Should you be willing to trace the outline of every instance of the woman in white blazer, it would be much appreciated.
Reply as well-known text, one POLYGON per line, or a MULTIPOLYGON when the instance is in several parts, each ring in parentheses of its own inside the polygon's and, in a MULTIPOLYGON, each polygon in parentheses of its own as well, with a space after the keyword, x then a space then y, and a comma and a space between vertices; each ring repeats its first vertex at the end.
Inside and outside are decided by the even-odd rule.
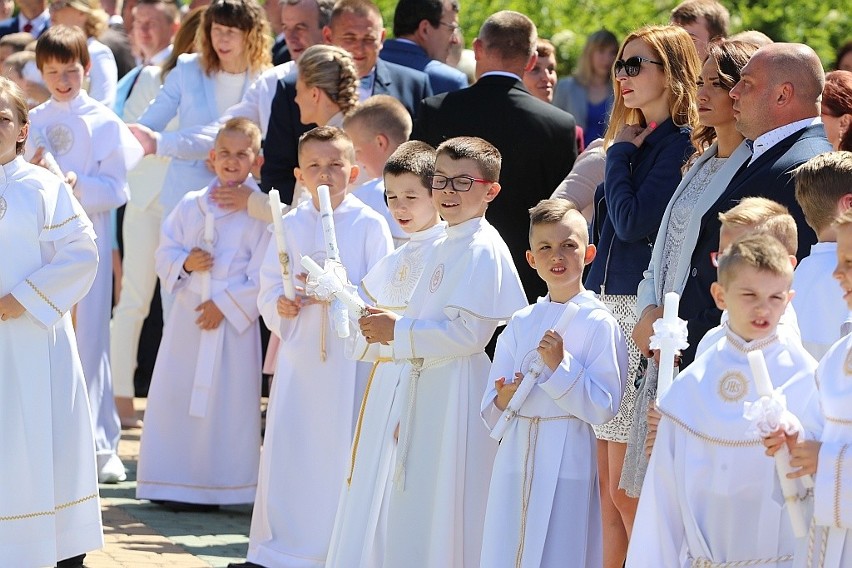
POLYGON ((638 496, 647 464, 645 449, 648 410, 656 392, 657 365, 653 360, 649 345, 653 322, 662 316, 664 295, 673 291, 681 294, 688 278, 692 255, 697 241, 702 217, 726 188, 734 175, 751 156, 751 151, 736 128, 732 100, 727 93, 739 81, 740 72, 756 49, 756 45, 738 41, 725 40, 710 45, 699 79, 698 104, 700 127, 693 134, 693 144, 698 150, 682 180, 667 206, 653 250, 650 264, 638 288, 636 313, 640 318, 633 332, 634 340, 649 362, 638 398, 620 485, 628 494, 638 496))
POLYGON ((175 68, 168 75, 158 95, 132 128, 147 154, 155 154, 172 158, 160 196, 164 217, 172 210, 186 192, 206 186, 214 175, 205 164, 212 144, 210 134, 199 128, 215 121, 232 105, 240 101, 246 89, 262 71, 271 65, 269 28, 263 10, 256 0, 215 0, 207 9, 202 19, 197 53, 180 55, 175 68), (163 132, 173 117, 178 117, 179 127, 177 131, 163 132))

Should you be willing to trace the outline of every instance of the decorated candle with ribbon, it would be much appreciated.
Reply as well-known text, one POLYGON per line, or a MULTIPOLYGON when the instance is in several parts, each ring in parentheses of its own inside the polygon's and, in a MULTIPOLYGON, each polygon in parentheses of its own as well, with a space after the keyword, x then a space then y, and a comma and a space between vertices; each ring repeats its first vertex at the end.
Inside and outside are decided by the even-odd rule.
POLYGON ((282 209, 279 190, 273 189, 269 193, 269 198, 278 255, 281 268, 284 296, 289 300, 293 301, 296 297, 295 287, 293 281, 291 267, 286 243, 285 230, 281 213, 282 209))

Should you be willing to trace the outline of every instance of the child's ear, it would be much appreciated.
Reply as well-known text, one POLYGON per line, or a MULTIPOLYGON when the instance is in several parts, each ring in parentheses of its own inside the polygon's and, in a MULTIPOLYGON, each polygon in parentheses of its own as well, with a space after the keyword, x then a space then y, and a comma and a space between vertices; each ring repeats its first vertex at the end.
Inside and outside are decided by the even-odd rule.
POLYGON ((710 288, 710 292, 715 302, 718 309, 722 310, 726 310, 726 305, 724 297, 724 288, 717 282, 713 282, 710 288))
POLYGON ((494 200, 499 193, 501 189, 501 185, 497 182, 492 182, 491 186, 490 186, 485 195, 485 201, 490 202, 494 200))
POLYGON ((794 297, 796 293, 795 290, 791 289, 790 289, 788 293, 787 302, 788 305, 792 300, 794 297))
POLYGON ((84 68, 84 75, 87 76, 88 76, 91 68, 91 60, 84 68))
POLYGON ((216 154, 215 149, 211 149, 208 154, 208 158, 211 163, 215 165, 216 158, 216 154))
POLYGON ((303 183, 301 184, 306 185, 303 178, 302 173, 299 167, 295 167, 293 171, 294 171, 294 176, 298 182, 303 183))
POLYGON ((837 210, 838 215, 843 213, 851 208, 852 208, 852 193, 847 193, 841 197, 838 201, 838 205, 837 210))
POLYGON ((261 154, 257 154, 254 161, 253 166, 253 168, 261 168, 264 163, 264 156, 261 154))
POLYGON ((532 250, 526 250, 525 255, 526 259, 531 268, 536 269, 536 265, 535 258, 531 251, 532 250))
POLYGON ((791 265, 792 268, 795 269, 797 265, 798 261, 795 255, 789 255, 789 258, 791 265))
POLYGON ((379 133, 376 137, 376 141, 379 148, 384 152, 390 145, 389 139, 386 135, 379 133))
POLYGON ((17 142, 25 142, 27 139, 28 135, 29 123, 27 123, 22 126, 19 134, 17 138, 17 142))
POLYGON ((360 170, 359 166, 357 164, 353 164, 350 173, 348 184, 351 184, 355 182, 358 177, 360 170))
POLYGON ((587 245, 584 257, 584 265, 590 265, 596 256, 597 249, 594 244, 587 245))

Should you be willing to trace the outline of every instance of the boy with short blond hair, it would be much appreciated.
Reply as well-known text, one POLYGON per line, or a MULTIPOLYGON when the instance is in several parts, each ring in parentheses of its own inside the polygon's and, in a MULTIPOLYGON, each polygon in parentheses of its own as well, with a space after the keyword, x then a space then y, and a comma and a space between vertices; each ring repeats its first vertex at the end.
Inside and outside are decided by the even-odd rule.
POLYGON ((810 254, 802 260, 795 272, 793 286, 797 293, 793 300, 798 316, 803 345, 818 361, 835 342, 849 331, 843 328, 850 318, 842 293, 830 276, 836 264, 837 236, 833 223, 836 217, 852 207, 852 152, 832 152, 818 155, 797 168, 793 173, 796 185, 796 200, 802 208, 807 222, 817 235, 818 242, 811 246, 810 254))
POLYGON ((85 35, 79 28, 57 25, 49 28, 37 41, 35 58, 52 98, 30 111, 30 133, 27 143, 26 156, 31 159, 45 152, 51 153, 94 226, 99 257, 97 275, 90 291, 76 306, 77 342, 86 380, 94 427, 100 483, 116 483, 126 479, 126 472, 117 453, 121 430, 113 396, 109 357, 112 285, 113 231, 110 212, 126 203, 128 197, 127 174, 143 157, 142 148, 125 124, 108 108, 90 97, 82 89, 83 80, 91 64, 85 35))
MULTIPOLYGON (((333 326, 328 304, 299 294, 293 302, 284 296, 279 253, 274 238, 267 248, 261 271, 258 306, 268 328, 281 339, 270 401, 249 543, 248 560, 262 566, 325 565, 342 483, 349 464, 353 431, 370 366, 345 358, 345 342, 333 326)), ((306 187, 312 197, 290 210, 283 218, 291 273, 303 275, 295 281, 297 286, 305 280, 299 259, 307 255, 322 266, 326 258, 317 186, 328 185, 340 257, 350 282, 360 282, 367 272, 392 250, 391 237, 384 218, 347 192, 359 173, 350 137, 338 128, 325 126, 312 129, 300 137, 298 149, 299 168, 295 170, 296 179, 306 187)))
POLYGON ((789 567, 798 544, 778 484, 775 464, 765 456, 762 437, 751 431, 751 421, 743 416, 747 403, 754 403, 759 397, 746 354, 756 350, 762 351, 774 389, 786 397, 788 410, 801 421, 800 435, 818 436, 822 426, 814 382, 815 360, 796 342, 777 332, 777 325, 790 298, 793 271, 786 248, 773 237, 765 234, 747 235, 732 244, 719 261, 718 281, 710 289, 718 308, 728 310, 729 318, 725 336, 703 353, 677 377, 658 404, 662 415, 642 493, 626 562, 629 568, 682 566, 684 556, 693 566, 750 565, 789 567))
MULTIPOLYGON (((809 568, 844 568, 852 563, 852 521, 848 473, 852 467, 852 454, 848 451, 852 438, 849 426, 852 422, 852 407, 850 403, 849 376, 852 369, 852 336, 847 335, 832 345, 822 359, 816 372, 820 405, 826 421, 826 427, 818 441, 790 441, 791 465, 799 470, 794 475, 815 474, 813 546, 797 558, 797 565, 809 568)), ((833 276, 837 280, 847 310, 852 310, 852 210, 846 209, 830 227, 836 238, 836 266, 833 276)))
POLYGON ((165 290, 175 296, 175 304, 166 321, 149 392, 137 476, 137 498, 167 502, 170 507, 207 509, 218 505, 252 503, 257 485, 261 425, 259 417, 261 365, 257 301, 260 262, 269 237, 266 224, 250 217, 246 211, 228 211, 217 206, 210 196, 215 187, 242 185, 260 191, 250 172, 259 161, 260 133, 258 126, 246 119, 231 119, 220 129, 209 158, 217 177, 207 187, 187 193, 163 223, 161 241, 156 253, 156 269, 165 290), (212 229, 212 242, 205 242, 205 232, 212 229), (193 467, 185 466, 188 457, 193 467))
POLYGON ((495 427, 523 379, 536 382, 522 405, 511 404, 518 412, 503 434, 492 472, 485 523, 481 565, 491 567, 602 566, 603 541, 597 472, 595 435, 590 424, 602 424, 616 415, 624 390, 627 362, 626 344, 617 321, 600 301, 582 286, 583 269, 595 258, 595 245, 590 245, 586 220, 573 204, 561 199, 548 199, 530 209, 530 249, 526 255, 529 264, 547 284, 548 296, 515 313, 498 340, 488 386, 481 403, 481 414, 489 428, 495 427), (543 373, 537 378, 523 378, 535 353, 544 361, 543 373), (566 310, 578 310, 565 328, 554 329, 566 310), (528 445, 532 436, 536 445, 528 445))
POLYGON ((432 566, 479 566, 488 480, 497 445, 480 423, 478 403, 485 389, 490 363, 484 349, 498 326, 527 302, 507 245, 484 217, 488 204, 499 195, 500 152, 480 137, 457 137, 440 144, 431 181, 433 203, 448 225, 447 237, 427 264, 402 317, 388 310, 375 309, 373 314, 360 320, 361 330, 370 343, 392 342, 394 360, 406 360, 399 396, 405 404, 401 417, 393 490, 390 497, 384 565, 414 568, 432 566))
MULTIPOLYGON (((378 566, 384 551, 388 498, 392 485, 396 441, 394 437, 404 403, 403 397, 397 392, 403 375, 404 361, 394 361, 392 345, 368 344, 361 334, 354 334, 351 350, 355 359, 373 363, 356 427, 346 479, 341 493, 332 540, 326 564, 328 568, 348 568, 352 566, 378 566)), ((404 142, 388 159, 384 167, 384 186, 389 209, 395 221, 411 237, 404 244, 379 261, 361 281, 361 292, 373 306, 402 313, 423 273, 424 267, 445 237, 445 228, 432 201, 430 184, 435 162, 435 149, 422 141, 404 142)))
POLYGON ((352 139, 356 152, 357 160, 369 176, 368 180, 352 190, 353 194, 386 218, 396 247, 408 240, 408 235, 390 214, 384 193, 383 169, 387 160, 402 143, 408 141, 412 128, 412 119, 405 107, 396 99, 387 95, 374 95, 359 104, 344 120, 343 128, 352 139))

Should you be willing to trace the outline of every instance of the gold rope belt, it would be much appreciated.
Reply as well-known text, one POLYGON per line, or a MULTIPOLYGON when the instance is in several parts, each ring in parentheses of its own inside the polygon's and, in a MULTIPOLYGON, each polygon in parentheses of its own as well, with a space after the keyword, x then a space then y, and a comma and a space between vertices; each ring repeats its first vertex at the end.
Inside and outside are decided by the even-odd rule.
POLYGON ((775 564, 782 562, 789 562, 793 560, 793 555, 786 555, 774 558, 747 560, 724 562, 714 562, 709 559, 704 557, 694 558, 690 557, 692 568, 735 568, 775 564))
POLYGON ((381 363, 392 362, 394 359, 387 357, 379 357, 374 362, 371 369, 360 407, 351 452, 351 458, 349 474, 346 481, 347 487, 351 485, 356 459, 364 414, 372 382, 378 367, 381 363))

